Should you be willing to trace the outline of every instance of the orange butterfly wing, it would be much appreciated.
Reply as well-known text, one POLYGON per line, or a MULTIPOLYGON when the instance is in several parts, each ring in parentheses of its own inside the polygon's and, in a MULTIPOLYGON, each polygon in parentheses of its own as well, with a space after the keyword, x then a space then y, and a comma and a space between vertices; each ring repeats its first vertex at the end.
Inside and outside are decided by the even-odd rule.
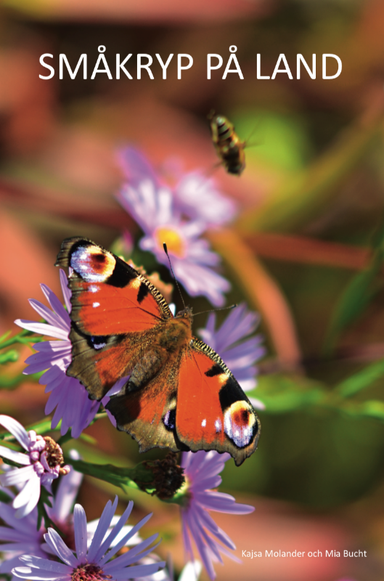
POLYGON ((72 344, 72 362, 67 371, 68 375, 78 378, 88 390, 92 398, 101 399, 118 379, 129 374, 156 338, 164 322, 173 316, 164 298, 150 282, 122 260, 89 240, 78 238, 64 240, 56 264, 73 269, 69 276, 69 287, 72 292, 71 330, 70 337, 72 344))
POLYGON ((171 358, 171 361, 166 362, 153 379, 143 386, 140 390, 128 393, 123 389, 120 394, 112 396, 106 407, 116 419, 118 429, 128 432, 138 442, 140 452, 144 452, 154 447, 169 448, 174 451, 187 448, 180 443, 174 428, 169 422, 169 416, 176 407, 177 387, 176 379, 178 368, 177 360, 171 358))
POLYGON ((179 439, 193 451, 202 450, 216 450, 220 452, 229 452, 234 458, 236 465, 239 465, 254 452, 257 447, 261 427, 260 422, 251 404, 238 383, 217 353, 202 341, 193 339, 181 362, 180 369, 176 413, 176 431, 179 439))
POLYGON ((69 277, 69 286, 72 292, 72 305, 71 318, 81 331, 93 336, 101 336, 131 332, 139 332, 152 328, 159 319, 168 318, 172 316, 167 303, 157 289, 143 276, 121 259, 88 240, 79 238, 71 238, 64 241, 57 259, 57 265, 69 267, 74 270, 69 277))

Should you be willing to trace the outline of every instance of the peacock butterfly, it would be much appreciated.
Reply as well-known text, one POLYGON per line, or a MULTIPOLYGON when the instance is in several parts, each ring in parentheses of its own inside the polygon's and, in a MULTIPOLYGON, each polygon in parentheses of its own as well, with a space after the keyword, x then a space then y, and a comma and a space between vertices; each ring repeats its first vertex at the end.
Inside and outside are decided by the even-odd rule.
POLYGON ((116 419, 118 429, 128 432, 138 442, 141 453, 155 447, 177 450, 213 450, 230 453, 238 466, 255 451, 260 433, 260 422, 250 402, 225 364, 216 352, 203 342, 192 335, 192 309, 188 306, 174 316, 163 296, 149 280, 121 259, 89 240, 76 237, 63 240, 56 265, 70 267, 69 287, 72 292, 71 329, 69 336, 72 344, 72 361, 66 373, 80 380, 92 399, 100 400, 120 378, 129 376, 122 389, 112 397, 106 407, 116 419))

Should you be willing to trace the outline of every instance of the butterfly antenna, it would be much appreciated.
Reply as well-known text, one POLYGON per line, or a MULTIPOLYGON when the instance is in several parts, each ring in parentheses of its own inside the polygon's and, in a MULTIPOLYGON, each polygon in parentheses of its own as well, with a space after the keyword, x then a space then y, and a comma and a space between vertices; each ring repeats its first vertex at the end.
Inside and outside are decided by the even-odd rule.
POLYGON ((175 276, 172 266, 170 258, 168 252, 166 243, 163 243, 163 248, 166 255, 168 259, 170 269, 172 276, 174 280, 183 304, 184 310, 186 307, 182 293, 178 282, 175 276))
POLYGON ((211 309, 193 314, 192 316, 194 316, 207 313, 215 312, 223 310, 229 310, 237 307, 238 305, 239 304, 234 304, 229 306, 213 309, 211 309))

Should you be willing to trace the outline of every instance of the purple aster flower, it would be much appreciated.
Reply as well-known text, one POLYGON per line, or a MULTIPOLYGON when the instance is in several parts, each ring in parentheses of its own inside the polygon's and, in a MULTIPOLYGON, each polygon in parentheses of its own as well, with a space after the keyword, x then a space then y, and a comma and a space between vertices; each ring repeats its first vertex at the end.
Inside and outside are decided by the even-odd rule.
POLYGON ((141 181, 148 179, 155 183, 158 188, 162 184, 159 177, 147 158, 142 152, 142 151, 134 147, 127 146, 118 150, 117 155, 117 159, 127 179, 132 187, 135 188, 139 185, 141 181))
MULTIPOLYGON (((0 510, 1 518, 6 526, 0 526, 0 551, 3 557, 3 561, 0 565, 0 573, 11 573, 14 568, 23 565, 19 558, 26 554, 56 561, 56 554, 44 540, 44 535, 47 531, 43 525, 37 530, 38 514, 36 508, 22 520, 16 518, 15 510, 11 505, 0 502, 0 510)), ((73 507, 83 475, 72 469, 66 478, 61 479, 55 496, 52 500, 52 506, 47 508, 48 516, 59 530, 61 535, 71 548, 75 548, 74 540, 73 507)), ((125 546, 134 546, 142 541, 138 533, 131 535, 127 535, 134 527, 127 525, 122 527, 110 545, 115 546, 124 536, 129 536, 125 546)), ((87 545, 91 544, 94 535, 99 525, 99 519, 87 524, 87 545)), ((110 533, 113 527, 117 525, 120 517, 113 516, 105 536, 110 533)), ((146 558, 149 563, 160 562, 156 556, 146 558)), ((74 449, 70 453, 72 458, 79 458, 78 453, 74 449)), ((14 496, 13 493, 6 490, 11 500, 14 496)), ((16 581, 17 577, 13 576, 11 581, 16 581)), ((158 578, 152 581, 162 581, 158 578)))
POLYGON ((12 506, 16 510, 15 517, 22 518, 31 513, 38 503, 42 484, 49 492, 52 481, 60 475, 68 474, 70 468, 63 466, 63 457, 61 448, 51 438, 38 435, 32 430, 27 433, 23 426, 13 418, 5 415, 0 415, 0 425, 4 426, 18 441, 27 453, 18 452, 0 445, 0 456, 21 465, 23 467, 9 469, 0 476, 0 484, 4 486, 15 486, 21 489, 13 501, 12 506))
POLYGON ((213 566, 213 562, 222 562, 220 554, 224 554, 236 561, 240 562, 227 548, 234 550, 236 547, 226 533, 216 525, 208 511, 221 512, 231 514, 247 514, 255 511, 253 506, 237 503, 232 496, 212 490, 220 485, 222 479, 219 475, 223 469, 225 463, 230 457, 229 453, 220 454, 215 451, 200 451, 196 453, 189 452, 182 455, 182 465, 187 484, 185 496, 186 502, 181 508, 182 526, 184 545, 188 558, 193 559, 191 539, 195 542, 198 552, 210 578, 214 579, 216 575, 213 566))
MULTIPOLYGON (((172 190, 174 202, 183 215, 194 220, 203 221, 206 225, 215 226, 230 222, 235 217, 236 211, 235 203, 230 199, 224 196, 217 188, 214 179, 205 177, 199 170, 183 173, 180 169, 172 172, 176 180, 176 184, 172 190)), ((158 188, 166 184, 156 172, 146 157, 140 150, 128 146, 118 151, 118 160, 131 187, 136 189, 142 181, 149 180, 158 188)))
MULTIPOLYGON (((47 513, 49 517, 61 532, 70 540, 74 538, 73 513, 73 508, 81 483, 83 479, 83 475, 72 468, 67 477, 60 480, 55 496, 52 501, 52 507, 47 507, 47 513)), ((90 544, 99 524, 99 518, 87 523, 87 535, 88 543, 90 544)), ((111 544, 113 546, 134 527, 126 524, 116 536, 111 544)), ((141 540, 140 535, 137 533, 128 538, 126 545, 131 546, 138 544, 141 540)), ((116 515, 112 517, 107 533, 118 523, 120 516, 116 515)), ((76 450, 71 450, 69 454, 72 459, 80 459, 80 456, 76 450)), ((49 546, 44 544, 45 551, 50 552, 49 546)), ((74 546, 70 545, 72 549, 74 546)))
MULTIPOLYGON (((12 569, 22 565, 18 557, 27 554, 47 558, 43 536, 47 529, 43 525, 37 528, 38 518, 37 507, 21 520, 16 517, 16 509, 9 504, 0 502, 0 514, 5 526, 0 526, 0 550, 3 554, 3 561, 0 565, 0 573, 11 573, 12 569)), ((50 518, 66 536, 73 537, 73 523, 71 519, 71 511, 81 483, 83 475, 72 469, 65 478, 60 479, 56 494, 52 501, 52 507, 45 507, 50 518)), ((70 453, 71 457, 79 458, 78 453, 72 449, 70 453)), ((16 496, 5 489, 11 500, 16 496)), ((17 577, 12 576, 12 581, 16 581, 17 577)))
MULTIPOLYGON (((66 478, 60 479, 55 495, 51 501, 51 506, 46 506, 46 511, 48 516, 55 525, 59 528, 61 532, 65 534, 69 537, 73 537, 73 522, 72 513, 76 498, 83 479, 83 475, 72 468, 66 478)), ((70 450, 69 454, 70 458, 76 460, 80 459, 79 453, 75 450, 70 450)))
MULTIPOLYGON (((135 581, 173 581, 173 576, 169 569, 169 562, 166 567, 154 573, 154 574, 143 577, 139 577, 135 578, 135 581)), ((157 556, 153 555, 149 555, 140 561, 141 564, 155 564, 160 560, 157 556)))
POLYGON ((228 281, 211 268, 219 264, 220 259, 218 255, 210 250, 208 242, 200 237, 206 228, 205 224, 200 221, 186 221, 182 218, 180 210, 174 204, 171 191, 164 187, 159 187, 149 179, 142 181, 134 188, 129 185, 124 186, 117 199, 141 227, 144 232, 144 236, 140 241, 140 246, 143 250, 152 252, 160 263, 168 266, 168 260, 163 248, 165 241, 172 261, 172 266, 176 277, 185 287, 191 296, 204 295, 216 306, 221 306, 224 302, 223 293, 229 290, 230 286, 228 281))
POLYGON ((224 197, 216 187, 215 182, 212 178, 206 178, 200 171, 192 171, 184 174, 174 188, 174 195, 183 213, 193 219, 200 220, 211 226, 218 226, 228 223, 233 220, 236 214, 236 207, 234 202, 229 198, 224 197))
POLYGON ((15 324, 30 331, 43 335, 56 338, 58 340, 36 343, 33 347, 38 352, 25 359, 29 367, 23 372, 28 375, 38 372, 45 371, 38 383, 46 385, 45 393, 51 392, 45 408, 45 413, 49 414, 56 408, 52 420, 52 428, 56 427, 61 419, 61 434, 64 435, 71 428, 73 437, 77 438, 86 427, 91 423, 99 408, 100 402, 90 400, 87 392, 83 385, 76 379, 66 375, 66 370, 71 362, 71 343, 69 339, 69 335, 71 324, 69 314, 71 307, 70 299, 71 293, 67 285, 67 277, 63 270, 60 270, 60 279, 62 291, 67 312, 57 297, 46 285, 42 284, 41 288, 52 309, 33 299, 28 300, 32 307, 47 322, 45 323, 17 319, 15 324))
MULTIPOLYGON (((43 557, 45 554, 41 547, 43 540, 43 536, 44 528, 37 529, 37 521, 38 517, 37 508, 35 508, 26 516, 22 520, 16 517, 16 510, 9 504, 0 501, 0 511, 1 519, 4 523, 0 528, 0 553, 2 553, 2 561, 0 564, 0 579, 2 574, 11 574, 13 568, 21 564, 19 557, 24 554, 29 554, 43 557)), ((14 497, 13 493, 9 493, 10 499, 14 497)), ((12 581, 18 579, 12 575, 12 581)))
MULTIPOLYGON (((256 329, 261 319, 258 314, 248 311, 245 304, 242 304, 232 310, 219 328, 215 331, 216 323, 216 313, 211 313, 208 318, 207 324, 204 329, 199 329, 198 333, 204 341, 218 353, 231 371, 245 392, 252 390, 256 387, 257 383, 256 379, 257 371, 256 362, 265 355, 265 349, 261 344, 263 339, 261 335, 249 337, 256 329)), ((264 404, 255 398, 250 398, 252 405, 257 408, 264 409, 264 404)))
POLYGON ((50 528, 44 537, 52 553, 59 558, 61 562, 24 554, 20 559, 26 566, 14 568, 13 574, 20 578, 46 581, 47 579, 64 581, 83 580, 101 580, 109 578, 117 581, 146 576, 154 573, 164 566, 164 562, 149 564, 137 564, 140 560, 153 550, 152 543, 158 538, 156 534, 139 543, 128 551, 116 557, 116 555, 148 520, 151 514, 144 518, 117 542, 115 542, 131 512, 134 503, 129 503, 127 508, 119 519, 113 529, 109 531, 118 500, 116 496, 113 505, 110 500, 105 507, 90 544, 87 541, 87 524, 85 511, 81 505, 75 505, 74 514, 74 532, 75 552, 70 549, 55 530, 50 528))

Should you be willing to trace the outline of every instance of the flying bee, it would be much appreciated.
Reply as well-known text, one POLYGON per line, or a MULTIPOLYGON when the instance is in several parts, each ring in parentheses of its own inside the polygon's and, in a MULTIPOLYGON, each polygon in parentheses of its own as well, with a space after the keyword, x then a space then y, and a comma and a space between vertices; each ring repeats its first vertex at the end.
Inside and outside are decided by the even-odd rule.
POLYGON ((217 115, 212 110, 208 116, 210 124, 212 139, 216 152, 227 172, 234 175, 240 176, 245 167, 245 154, 244 152, 245 142, 241 141, 234 129, 234 125, 225 117, 221 115, 217 115))

